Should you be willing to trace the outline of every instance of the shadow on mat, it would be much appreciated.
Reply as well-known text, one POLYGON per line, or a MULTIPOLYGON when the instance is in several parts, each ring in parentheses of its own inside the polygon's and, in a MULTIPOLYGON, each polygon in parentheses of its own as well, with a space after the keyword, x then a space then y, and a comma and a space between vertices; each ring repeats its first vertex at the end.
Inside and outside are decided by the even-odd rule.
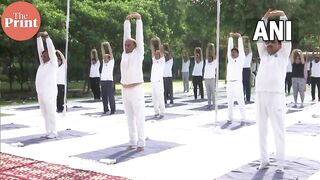
MULTIPOLYGON (((108 116, 112 116, 110 113, 110 111, 105 114, 102 113, 104 112, 98 112, 86 113, 80 115, 83 115, 88 116, 96 118, 104 117, 108 116)), ((124 110, 116 110, 115 114, 112 115, 123 114, 124 114, 124 110)))
POLYGON ((1 142, 8 144, 9 144, 20 147, 36 144, 38 144, 48 142, 57 141, 67 139, 82 137, 88 135, 93 135, 89 133, 72 130, 65 130, 63 131, 59 131, 57 137, 52 139, 49 139, 45 137, 45 134, 41 134, 25 136, 14 138, 6 139, 2 139, 1 142))
POLYGON ((318 161, 308 159, 299 157, 287 157, 285 164, 285 172, 277 172, 277 164, 275 158, 270 158, 270 164, 267 169, 257 170, 259 165, 259 161, 257 160, 247 164, 237 169, 231 171, 216 179, 231 180, 237 179, 260 180, 277 180, 288 179, 292 180, 303 179, 308 179, 312 175, 320 170, 320 162, 318 161))
POLYGON ((0 129, 1 131, 10 130, 19 129, 24 128, 28 128, 29 126, 18 124, 11 123, 9 124, 2 124, 0 125, 0 129))
POLYGON ((132 159, 149 155, 159 153, 163 151, 171 149, 182 145, 172 142, 161 141, 148 139, 146 142, 146 147, 145 145, 144 151, 138 151, 135 149, 131 150, 127 150, 128 144, 123 144, 116 146, 86 153, 75 155, 72 157, 77 157, 79 158, 100 161, 104 159, 110 159, 116 161, 113 163, 118 163, 127 161, 132 159))
POLYGON ((150 121, 155 120, 159 121, 166 120, 174 119, 184 117, 190 116, 192 114, 182 114, 168 113, 164 113, 164 114, 163 118, 157 118, 153 115, 147 116, 145 117, 145 121, 150 121))

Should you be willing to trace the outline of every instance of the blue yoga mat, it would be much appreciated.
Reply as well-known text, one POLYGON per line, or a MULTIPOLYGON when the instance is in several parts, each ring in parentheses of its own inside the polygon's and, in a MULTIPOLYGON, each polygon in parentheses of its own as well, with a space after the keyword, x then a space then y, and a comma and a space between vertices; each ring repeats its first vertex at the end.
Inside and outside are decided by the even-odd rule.
POLYGON ((146 147, 145 145, 144 151, 140 151, 140 152, 135 149, 131 150, 127 150, 128 144, 124 144, 94 151, 76 155, 73 156, 79 158, 92 160, 99 161, 103 159, 107 159, 114 160, 116 164, 117 163, 125 162, 126 161, 137 158, 162 152, 176 147, 181 146, 181 144, 179 144, 172 142, 161 141, 148 139, 146 142, 146 147))

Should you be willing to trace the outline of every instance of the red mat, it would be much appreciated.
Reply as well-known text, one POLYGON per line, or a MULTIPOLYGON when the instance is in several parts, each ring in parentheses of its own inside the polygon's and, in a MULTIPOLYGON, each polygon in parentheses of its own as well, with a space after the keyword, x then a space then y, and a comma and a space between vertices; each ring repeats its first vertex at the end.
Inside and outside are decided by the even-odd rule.
POLYGON ((0 179, 20 180, 39 179, 43 179, 66 180, 127 180, 127 178, 117 176, 113 176, 96 172, 77 169, 70 168, 66 166, 39 161, 21 157, 8 154, 4 153, 0 153, 0 179))

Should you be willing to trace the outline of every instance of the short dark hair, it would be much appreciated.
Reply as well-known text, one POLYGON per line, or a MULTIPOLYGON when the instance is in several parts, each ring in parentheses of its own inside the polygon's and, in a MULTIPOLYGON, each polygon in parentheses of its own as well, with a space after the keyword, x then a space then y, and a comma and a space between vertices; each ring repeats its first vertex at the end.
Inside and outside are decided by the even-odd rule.
POLYGON ((235 52, 239 53, 239 50, 236 48, 232 48, 231 51, 232 52, 233 51, 237 51, 235 52))

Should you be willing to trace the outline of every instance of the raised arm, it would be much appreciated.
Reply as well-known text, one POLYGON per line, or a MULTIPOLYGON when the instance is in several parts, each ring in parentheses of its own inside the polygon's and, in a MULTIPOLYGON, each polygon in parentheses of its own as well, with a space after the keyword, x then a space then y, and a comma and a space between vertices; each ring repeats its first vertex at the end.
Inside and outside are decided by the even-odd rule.
MULTIPOLYGON (((283 53, 285 57, 289 57, 290 55, 291 50, 292 46, 292 45, 291 41, 285 41, 287 40, 283 41, 282 40, 281 50, 280 48, 281 53, 283 53)), ((280 16, 280 20, 283 21, 287 21, 288 19, 284 12, 280 10, 275 10, 271 12, 271 16, 280 16)))
POLYGON ((137 51, 138 51, 142 54, 144 54, 144 49, 143 32, 143 24, 141 19, 141 15, 138 13, 133 13, 132 17, 136 18, 136 40, 137 48, 136 46, 137 51))
POLYGON ((66 64, 66 60, 63 54, 60 50, 56 50, 56 53, 58 53, 62 60, 63 65, 65 62, 66 64))
POLYGON ((123 51, 125 51, 125 42, 126 40, 131 38, 131 25, 130 20, 131 16, 130 15, 126 17, 128 18, 124 21, 124 28, 123 43, 123 51))
POLYGON ((239 57, 243 59, 245 58, 245 54, 244 49, 243 39, 239 33, 238 34, 239 39, 238 37, 238 43, 239 57))
POLYGON ((111 46, 109 42, 106 42, 107 47, 109 52, 110 58, 113 59, 113 57, 114 59, 112 50, 111 46))
POLYGON ((105 51, 105 46, 107 42, 102 42, 101 45, 101 52, 102 56, 106 54, 105 51))
POLYGON ((41 65, 43 62, 42 57, 41 57, 43 50, 44 52, 44 48, 43 41, 41 35, 42 32, 39 32, 37 35, 37 45, 38 55, 40 63, 41 65))
POLYGON ((233 49, 233 37, 230 36, 228 40, 228 46, 227 53, 228 61, 232 59, 231 52, 232 47, 233 49))
POLYGON ((48 51, 48 54, 50 59, 49 63, 53 65, 53 66, 57 66, 58 67, 57 57, 56 54, 56 50, 52 41, 50 37, 47 34, 46 38, 46 42, 48 51))
MULTIPOLYGON (((265 47, 265 44, 262 38, 260 37, 257 42, 257 49, 260 57, 268 53, 267 52, 267 51, 265 47)), ((270 9, 268 9, 268 10, 264 15, 261 20, 264 21, 264 24, 267 25, 267 21, 269 16, 271 15, 269 14, 273 11, 270 9)))

